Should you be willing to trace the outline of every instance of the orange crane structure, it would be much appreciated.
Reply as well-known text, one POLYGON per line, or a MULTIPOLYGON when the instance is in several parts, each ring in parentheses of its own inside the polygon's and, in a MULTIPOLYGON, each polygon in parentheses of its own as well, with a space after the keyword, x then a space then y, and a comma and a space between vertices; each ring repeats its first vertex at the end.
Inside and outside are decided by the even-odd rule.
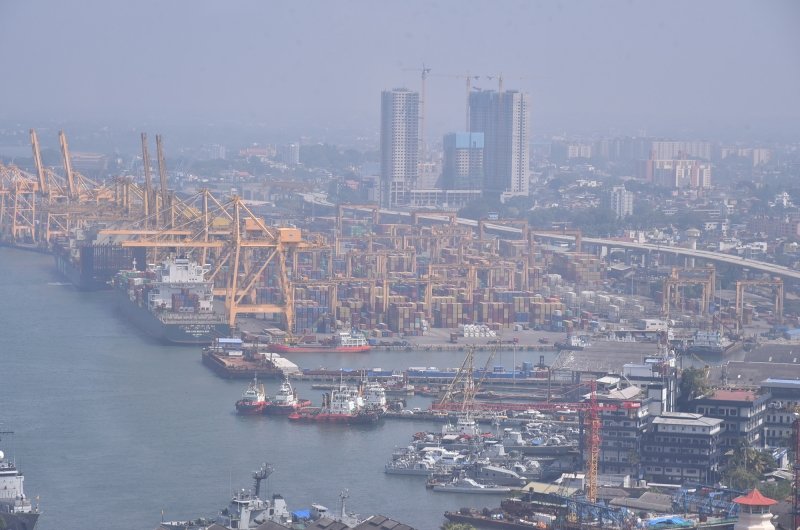
POLYGON ((736 289, 735 312, 737 319, 738 326, 742 327, 742 322, 745 287, 762 286, 771 288, 774 302, 774 314, 779 323, 783 323, 784 288, 782 278, 738 280, 736 283, 736 289))
MULTIPOLYGON (((292 253, 302 250, 307 250, 314 246, 302 240, 301 230, 293 227, 276 227, 268 226, 246 206, 241 198, 233 197, 228 203, 220 203, 205 190, 199 196, 203 202, 202 210, 196 210, 195 217, 180 216, 170 218, 170 224, 177 220, 183 222, 158 231, 130 229, 101 231, 106 234, 123 235, 132 237, 121 242, 121 247, 142 247, 170 251, 200 251, 204 264, 208 258, 214 263, 209 279, 225 287, 215 287, 214 294, 224 296, 226 314, 230 326, 235 326, 237 316, 241 314, 283 314, 287 330, 291 334, 294 321, 294 289, 288 273, 287 261, 292 253), (283 299, 278 303, 257 303, 256 289, 260 284, 266 269, 272 262, 278 265, 278 280, 283 299), (219 230, 212 230, 212 224, 215 219, 222 219, 226 226, 219 230), (210 200, 216 206, 209 209, 210 200)), ((182 212, 191 209, 190 203, 184 202, 182 212)))
POLYGON ((664 281, 663 287, 662 314, 668 318, 670 314, 670 310, 672 306, 680 306, 681 302, 681 293, 680 288, 690 286, 700 286, 702 289, 700 300, 700 314, 706 314, 710 308, 710 304, 715 292, 716 276, 715 270, 713 266, 691 269, 680 269, 673 267, 670 274, 664 281))

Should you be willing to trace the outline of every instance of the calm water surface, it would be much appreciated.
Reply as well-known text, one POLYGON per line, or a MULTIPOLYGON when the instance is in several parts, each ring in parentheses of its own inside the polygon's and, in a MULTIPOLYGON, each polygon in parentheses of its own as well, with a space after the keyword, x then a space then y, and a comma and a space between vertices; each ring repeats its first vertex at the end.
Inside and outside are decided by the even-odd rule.
MULTIPOLYGON (((384 514, 423 530, 438 528, 444 521, 443 512, 465 506, 496 506, 500 500, 495 496, 455 495, 430 492, 419 477, 387 476, 382 470, 393 449, 407 444, 413 432, 437 428, 425 422, 387 421, 375 427, 351 427, 292 424, 282 418, 238 417, 232 410, 247 382, 219 379, 200 363, 199 348, 167 346, 148 340, 114 313, 110 293, 81 293, 58 277, 50 257, 0 247, 0 429, 18 433, 4 450, 14 455, 26 478, 26 492, 39 498, 43 513, 37 530, 93 528, 112 530, 151 529, 157 526, 163 509, 167 520, 212 515, 227 504, 232 488, 252 488, 251 472, 263 462, 274 463, 276 470, 268 482, 268 493, 282 493, 292 509, 302 509, 316 501, 336 510, 340 491, 349 489, 348 509, 363 514, 384 514)), ((463 352, 375 352, 365 355, 304 354, 291 359, 303 368, 376 367, 398 369, 410 366, 459 366, 463 352)), ((302 383, 296 385, 300 395, 319 403, 319 392, 302 383)), ((516 353, 516 362, 538 361, 539 353, 516 353)), ((426 407, 430 400, 414 397, 408 405, 426 407)), ((512 365, 511 352, 494 364, 512 365)), ((276 392, 277 382, 267 381, 268 394, 276 392)), ((485 352, 476 364, 485 362, 485 352)))

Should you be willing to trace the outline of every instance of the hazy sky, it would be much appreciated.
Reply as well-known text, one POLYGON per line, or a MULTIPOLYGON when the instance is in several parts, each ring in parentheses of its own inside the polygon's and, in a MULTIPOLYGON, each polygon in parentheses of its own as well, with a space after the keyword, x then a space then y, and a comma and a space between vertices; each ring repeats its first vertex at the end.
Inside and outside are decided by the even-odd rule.
MULTIPOLYGON (((504 74, 506 87, 527 90, 533 97, 533 132, 607 132, 702 135, 721 134, 736 138, 780 133, 797 139, 800 117, 800 1, 662 0, 479 1, 189 0, 0 0, 0 53, 2 68, 0 120, 28 125, 42 120, 107 122, 135 127, 228 122, 262 124, 291 134, 328 129, 378 133, 380 90, 398 86, 419 89, 419 72, 403 70, 426 64, 432 68, 428 86, 428 137, 464 127, 464 80, 435 74, 504 74)), ((482 89, 496 86, 495 81, 475 81, 482 89)))

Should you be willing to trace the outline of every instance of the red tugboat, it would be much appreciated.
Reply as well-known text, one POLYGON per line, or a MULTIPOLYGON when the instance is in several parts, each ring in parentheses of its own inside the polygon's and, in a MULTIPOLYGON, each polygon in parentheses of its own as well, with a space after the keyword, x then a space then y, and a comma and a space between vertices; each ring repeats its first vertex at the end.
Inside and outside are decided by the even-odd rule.
POLYGON ((243 394, 241 399, 236 402, 236 409, 239 414, 248 415, 263 414, 266 406, 270 403, 267 400, 263 384, 259 383, 256 375, 253 380, 243 394))
POLYGON ((286 343, 276 342, 269 345, 272 352, 284 354, 297 353, 358 353, 370 351, 370 346, 366 338, 362 332, 355 330, 340 332, 330 340, 318 343, 286 343))
POLYGON ((271 415, 288 415, 303 408, 311 406, 311 400, 298 399, 296 390, 293 389, 287 376, 281 385, 279 390, 272 400, 264 406, 264 413, 271 415))

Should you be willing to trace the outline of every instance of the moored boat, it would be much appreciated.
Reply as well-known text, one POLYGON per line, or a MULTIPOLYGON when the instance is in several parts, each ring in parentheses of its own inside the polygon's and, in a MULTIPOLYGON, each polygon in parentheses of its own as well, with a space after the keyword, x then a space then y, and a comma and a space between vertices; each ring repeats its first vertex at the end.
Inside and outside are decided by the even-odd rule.
POLYGON ((262 414, 269 403, 267 400, 263 384, 259 383, 256 375, 253 380, 243 394, 241 399, 236 402, 236 409, 239 414, 248 415, 262 414))
POLYGON ((590 345, 588 342, 581 337, 573 335, 569 335, 565 342, 555 342, 554 347, 558 350, 570 350, 579 351, 583 350, 590 345))
POLYGON ((322 423, 360 424, 376 423, 382 416, 377 410, 365 408, 363 399, 357 387, 341 383, 338 387, 323 395, 322 407, 316 408, 304 408, 291 414, 287 417, 293 421, 300 421, 322 423))
POLYGON ((296 390, 290 384, 287 376, 282 383, 279 390, 264 408, 264 413, 272 415, 288 415, 301 409, 311 405, 311 401, 298 398, 296 390))
POLYGON ((440 492, 480 494, 506 494, 512 491, 511 487, 499 486, 492 484, 482 484, 471 478, 467 477, 458 477, 449 482, 437 483, 432 483, 432 490, 440 492))
POLYGON ((0 449, 0 528, 11 530, 33 530, 37 523, 40 514, 38 506, 33 505, 24 492, 24 476, 16 467, 15 463, 7 459, 0 449))

